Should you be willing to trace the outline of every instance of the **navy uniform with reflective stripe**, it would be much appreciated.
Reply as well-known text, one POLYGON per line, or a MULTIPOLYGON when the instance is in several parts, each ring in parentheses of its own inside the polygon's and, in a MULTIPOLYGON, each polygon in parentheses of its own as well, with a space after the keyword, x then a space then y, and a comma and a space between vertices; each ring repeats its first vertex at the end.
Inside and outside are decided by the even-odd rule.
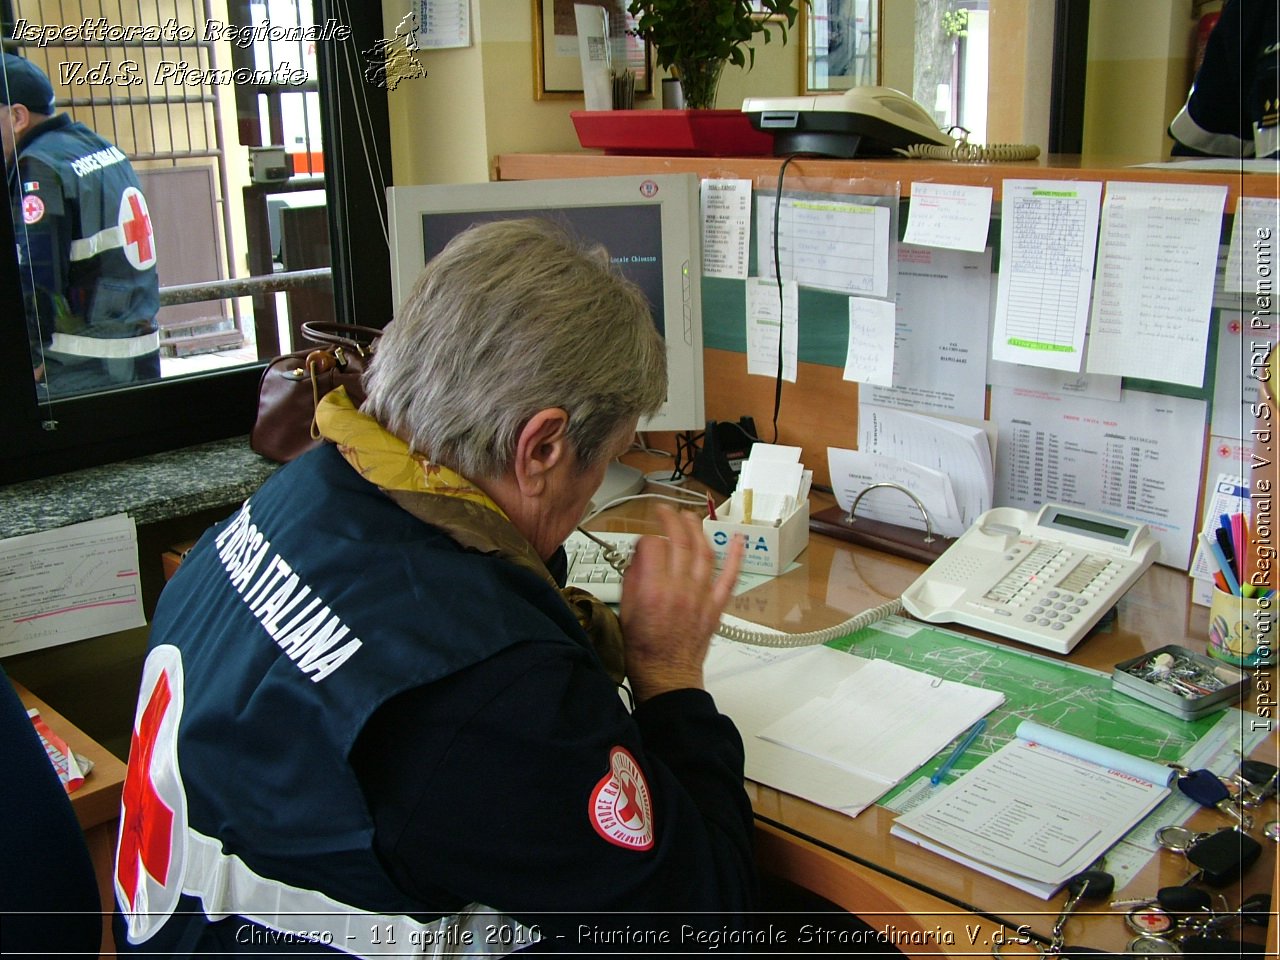
POLYGON ((628 712, 566 603, 549 582, 505 559, 471 551, 398 507, 326 445, 284 466, 246 503, 248 514, 207 532, 163 591, 154 617, 123 801, 116 873, 117 947, 155 955, 333 949, 355 954, 504 953, 530 944, 529 924, 572 936, 577 919, 548 911, 670 911, 684 923, 689 911, 745 910, 755 902, 751 810, 744 791, 742 740, 703 690, 671 691, 628 712), (635 760, 651 802, 650 843, 631 846, 612 840, 592 815, 618 749, 635 760), (163 688, 154 675, 168 663, 170 680, 163 688))
POLYGON ((159 306, 155 245, 138 178, 118 148, 66 114, 58 114, 28 130, 15 146, 19 161, 10 172, 10 194, 29 321, 33 369, 45 363, 49 392, 56 395, 160 377, 156 316, 159 306))
POLYGON ((1280 17, 1275 0, 1228 0, 1208 39, 1203 60, 1186 103, 1171 123, 1168 131, 1175 142, 1172 154, 1248 158, 1280 158, 1280 17))

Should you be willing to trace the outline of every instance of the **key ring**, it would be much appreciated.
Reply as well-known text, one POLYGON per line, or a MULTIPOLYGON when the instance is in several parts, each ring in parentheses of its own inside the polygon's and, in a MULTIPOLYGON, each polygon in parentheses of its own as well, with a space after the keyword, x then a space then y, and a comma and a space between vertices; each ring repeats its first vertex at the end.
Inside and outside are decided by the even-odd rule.
POLYGON ((1048 956, 1045 946, 1038 941, 1028 941, 1008 939, 1001 939, 992 945, 991 953, 993 958, 1001 960, 1005 957, 1021 957, 1034 956, 1043 960, 1048 956), (1014 946, 1028 948, 1034 952, 1030 953, 1021 952, 1017 953, 1005 953, 1005 948, 1014 946))

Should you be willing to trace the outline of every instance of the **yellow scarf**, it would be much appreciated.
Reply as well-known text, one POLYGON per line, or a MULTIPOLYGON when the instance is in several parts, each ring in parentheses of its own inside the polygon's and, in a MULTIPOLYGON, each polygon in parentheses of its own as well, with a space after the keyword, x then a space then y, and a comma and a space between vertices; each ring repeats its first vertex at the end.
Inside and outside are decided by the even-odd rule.
POLYGON ((342 456, 361 476, 384 491, 393 501, 420 520, 440 528, 463 547, 484 554, 500 556, 540 576, 558 590, 583 627, 609 675, 619 684, 624 676, 621 627, 613 610, 590 594, 577 588, 561 588, 532 547, 512 524, 503 510, 481 489, 461 475, 412 450, 407 443, 384 429, 375 419, 359 411, 341 386, 323 396, 316 410, 316 422, 322 437, 335 443, 342 456))

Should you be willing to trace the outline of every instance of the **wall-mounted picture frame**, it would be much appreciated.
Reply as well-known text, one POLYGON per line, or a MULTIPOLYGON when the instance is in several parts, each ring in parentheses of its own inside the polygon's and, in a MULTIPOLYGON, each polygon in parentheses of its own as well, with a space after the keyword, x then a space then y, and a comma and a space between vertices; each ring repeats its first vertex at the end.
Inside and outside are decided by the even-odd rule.
MULTIPOLYGON (((532 0, 534 46, 535 100, 583 98, 582 70, 579 53, 574 0, 532 0)), ((652 73, 648 44, 626 32, 633 22, 626 12, 627 0, 575 0, 606 8, 608 12, 611 33, 616 22, 614 62, 616 70, 620 59, 622 67, 633 71, 635 75, 635 95, 652 96, 652 73)))
POLYGON ((881 0, 811 0, 800 7, 799 30, 801 41, 801 88, 804 93, 838 92, 856 86, 880 84, 880 48, 881 0))

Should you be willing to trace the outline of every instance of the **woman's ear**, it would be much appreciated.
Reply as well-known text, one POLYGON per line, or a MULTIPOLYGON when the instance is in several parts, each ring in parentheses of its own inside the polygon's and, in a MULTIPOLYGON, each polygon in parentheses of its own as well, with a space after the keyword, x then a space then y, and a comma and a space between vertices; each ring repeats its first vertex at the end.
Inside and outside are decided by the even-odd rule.
POLYGON ((568 413, 561 408, 547 408, 536 413, 528 420, 518 435, 514 461, 515 478, 522 496, 539 496, 545 489, 548 477, 555 469, 565 466, 570 460, 567 432, 568 424, 568 413))

